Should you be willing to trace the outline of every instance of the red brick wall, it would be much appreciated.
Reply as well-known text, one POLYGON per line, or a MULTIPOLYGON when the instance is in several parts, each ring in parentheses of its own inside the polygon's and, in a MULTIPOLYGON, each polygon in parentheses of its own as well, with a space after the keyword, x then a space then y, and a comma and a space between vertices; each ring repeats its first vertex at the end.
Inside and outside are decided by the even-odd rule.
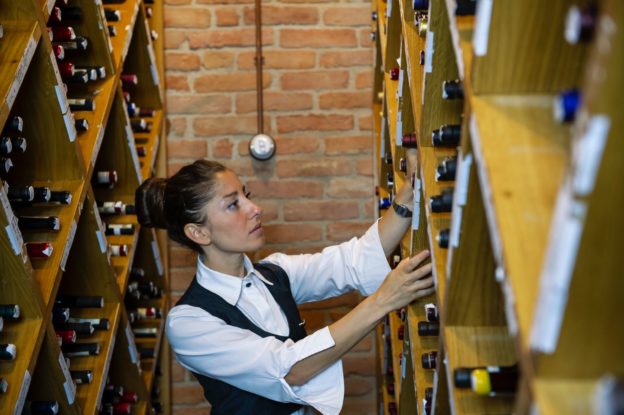
MULTIPOLYGON (((237 171, 264 209, 264 220, 268 243, 257 258, 275 251, 294 253, 313 251, 362 233, 373 220, 371 111, 372 55, 369 38, 370 3, 359 0, 338 3, 320 0, 263 1, 263 20, 265 111, 265 131, 277 140, 277 156, 269 162, 253 162, 248 154, 248 140, 256 131, 254 8, 252 0, 165 0, 169 172, 173 173, 182 165, 201 157, 217 159, 237 171)), ((343 359, 347 384, 344 414, 372 414, 376 412, 374 341, 370 335, 343 359)), ((173 369, 173 401, 176 415, 208 414, 200 388, 190 375, 174 362, 173 369)), ((302 313, 311 330, 323 327, 344 315, 358 300, 357 295, 348 295, 333 300, 302 306, 302 313)), ((196 256, 174 245, 170 251, 172 294, 175 301, 193 276, 196 256)))

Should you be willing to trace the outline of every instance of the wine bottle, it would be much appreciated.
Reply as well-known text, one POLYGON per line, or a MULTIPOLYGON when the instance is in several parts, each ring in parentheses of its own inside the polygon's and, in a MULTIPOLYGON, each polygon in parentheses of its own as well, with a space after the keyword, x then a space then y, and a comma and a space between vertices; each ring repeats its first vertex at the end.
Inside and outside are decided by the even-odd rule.
POLYGON ((144 278, 146 274, 144 269, 139 267, 133 267, 130 271, 130 278, 136 278, 140 279, 144 278))
POLYGON ((564 37, 568 43, 573 44, 590 41, 593 37, 598 17, 598 11, 594 3, 583 9, 582 9, 577 6, 571 6, 568 10, 566 17, 564 37))
POLYGON ((107 4, 121 4, 125 3, 126 0, 102 0, 102 3, 106 5, 107 4))
POLYGON ((54 6, 50 12, 50 15, 48 19, 47 26, 59 25, 61 24, 63 19, 61 10, 58 6, 54 6))
POLYGON ((429 303, 424 305, 425 313, 425 317, 427 322, 438 322, 439 320, 438 309, 436 305, 432 303, 429 303))
POLYGON ((14 202, 29 202, 33 201, 34 197, 34 188, 31 186, 9 186, 7 194, 9 201, 14 202))
POLYGON ((23 137, 13 137, 11 138, 12 144, 12 153, 17 154, 24 154, 27 148, 27 142, 25 138, 23 137))
POLYGON ((4 327, 4 320, 1 316, 0 318, 0 332, 2 332, 4 327))
POLYGON ((72 378, 78 385, 83 384, 88 384, 92 383, 93 377, 92 371, 90 370, 70 370, 70 374, 72 378))
POLYGON ((89 124, 87 119, 81 118, 76 118, 74 122, 75 127, 78 132, 83 132, 88 131, 89 127, 89 124))
POLYGON ((453 188, 448 189, 444 189, 440 195, 430 197, 430 207, 432 212, 435 213, 451 212, 452 208, 453 196, 453 188))
POLYGON ((103 405, 103 411, 108 411, 104 413, 109 413, 113 415, 131 415, 131 406, 129 403, 121 402, 119 403, 107 403, 103 405))
POLYGON ((457 16, 461 16, 474 15, 476 12, 476 8, 477 0, 456 0, 456 4, 455 15, 457 16))
POLYGON ((418 322, 418 335, 422 337, 425 336, 438 336, 439 334, 439 323, 435 322, 426 322, 420 321, 422 322, 418 322))
POLYGON ((59 414, 59 406, 58 402, 53 400, 47 401, 29 401, 25 402, 23 410, 22 415, 55 415, 59 414))
POLYGON ((416 134, 414 133, 407 133, 409 134, 404 134, 402 137, 401 146, 405 148, 417 148, 417 143, 416 134))
POLYGON ((394 176, 392 172, 388 172, 387 175, 387 185, 389 189, 393 188, 394 186, 394 176))
POLYGON ((7 156, 11 154, 13 148, 12 143, 11 137, 10 137, 5 136, 0 138, 0 155, 3 156, 7 156))
POLYGON ((429 0, 413 0, 412 4, 414 12, 415 11, 421 11, 428 10, 429 6, 429 0))
POLYGON ((155 110, 151 108, 139 108, 138 112, 138 116, 141 117, 146 117, 151 118, 155 117, 155 110))
POLYGON ((126 73, 127 74, 122 73, 120 76, 120 79, 124 87, 138 85, 139 79, 138 81, 138 77, 136 74, 126 73))
POLYGON ((155 338, 157 337, 158 329, 154 327, 136 327, 132 329, 135 336, 135 337, 140 338, 155 338))
POLYGON ((4 394, 7 392, 8 388, 8 383, 4 378, 0 378, 0 394, 4 394))
POLYGON ((55 329, 62 331, 74 331, 77 335, 84 336, 89 336, 93 334, 95 330, 92 324, 88 322, 80 323, 76 323, 68 322, 66 323, 61 323, 55 324, 55 329))
POLYGON ((153 348, 143 348, 142 350, 141 348, 139 352, 141 360, 142 359, 153 359, 155 356, 155 349, 153 348))
POLYGON ((425 14, 423 14, 418 17, 417 25, 419 37, 425 38, 427 33, 428 27, 428 16, 425 14))
POLYGON ((127 205, 120 201, 111 201, 101 202, 97 201, 98 210, 101 215, 126 215, 135 213, 134 205, 127 205))
POLYGON ((461 81, 457 79, 458 80, 449 80, 443 81, 442 86, 442 99, 446 100, 463 99, 464 97, 463 91, 463 87, 461 81))
POLYGON ((78 22, 83 20, 83 12, 81 8, 79 7, 72 6, 70 7, 64 7, 61 9, 62 13, 62 16, 63 20, 68 21, 78 21, 78 22))
POLYGON ((53 246, 51 242, 28 242, 24 245, 26 245, 27 253, 30 259, 47 259, 52 255, 53 251, 53 246))
POLYGON ((19 228, 23 231, 35 230, 36 231, 56 231, 60 230, 60 222, 59 218, 55 216, 44 217, 22 216, 18 216, 18 224, 19 228))
POLYGON ((437 237, 436 235, 436 240, 438 244, 439 247, 443 249, 447 249, 449 245, 450 231, 450 229, 446 228, 448 229, 443 229, 439 231, 437 237))
POLYGON ((9 158, 0 157, 0 177, 5 178, 11 170, 13 168, 13 164, 11 159, 9 158))
POLYGON ((67 191, 51 191, 50 198, 49 202, 67 205, 71 204, 72 199, 72 195, 71 192, 67 191))
POLYGON ((21 134, 23 131, 23 118, 20 116, 12 116, 6 123, 3 129, 4 134, 5 133, 14 133, 21 134))
POLYGON ((105 226, 105 231, 106 235, 133 235, 135 230, 134 225, 132 224, 108 224, 108 222, 105 226))
POLYGON ((63 46, 59 44, 54 44, 53 47, 53 51, 55 56, 58 61, 62 61, 64 59, 65 55, 65 50, 63 46))
POLYGON ((96 330, 102 331, 106 331, 110 329, 110 322, 108 318, 85 318, 69 317, 68 322, 71 323, 88 323, 96 330))
POLYGON ((435 147, 455 147, 459 144, 461 136, 461 125, 450 124, 448 125, 443 125, 439 129, 433 130, 432 135, 432 145, 435 147))
POLYGON ((399 78, 400 72, 400 68, 396 67, 395 68, 391 68, 389 72, 391 81, 392 80, 398 80, 399 78))
POLYGON ((387 384, 386 385, 386 391, 389 395, 394 396, 395 391, 395 387, 394 382, 389 380, 387 384))
POLYGON ((78 333, 74 330, 70 329, 60 329, 55 327, 55 331, 57 336, 57 338, 61 339, 61 345, 64 344, 71 344, 76 342, 78 333))
POLYGON ((427 352, 422 354, 421 359, 421 364, 423 369, 436 369, 437 351, 433 351, 431 352, 427 352))
POLYGON ((105 15, 105 19, 109 22, 116 22, 120 21, 121 15, 120 11, 118 10, 110 9, 106 8, 104 9, 105 15))
POLYGON ((151 7, 145 7, 145 11, 146 15, 147 18, 151 18, 153 14, 153 11, 151 7))
MULTIPOLYGON (((147 153, 147 150, 145 146, 138 146, 138 145, 136 146, 137 154, 140 157, 146 157, 147 153)), ((135 140, 136 142, 136 137, 135 140)))
POLYGON ((20 308, 18 304, 0 304, 0 317, 5 319, 14 321, 19 319, 21 313, 20 308))
POLYGON ((518 364, 508 366, 493 366, 466 368, 456 368, 454 372, 454 383, 457 388, 469 388, 479 395, 494 396, 514 394, 517 389, 519 374, 518 364))
POLYGON ((0 361, 11 361, 15 359, 17 351, 15 344, 7 343, 9 344, 0 344, 0 361))
POLYGON ((64 42, 74 40, 76 39, 76 35, 74 29, 68 26, 60 26, 48 28, 49 33, 51 33, 53 43, 54 42, 64 42))
POLYGON ((34 196, 32 201, 36 203, 46 203, 50 202, 52 195, 52 193, 49 187, 34 187, 34 196))
POLYGON ((55 302, 56 306, 60 306, 74 308, 104 308, 104 298, 101 296, 78 296, 62 295, 58 295, 55 302))
POLYGON ((59 46, 63 47, 65 53, 69 52, 78 51, 85 51, 88 49, 89 43, 88 39, 82 36, 76 36, 74 40, 58 41, 53 41, 53 46, 59 46))
POLYGON ((379 209, 387 209, 391 206, 391 202, 389 198, 384 197, 379 199, 379 209))
POLYGON ((122 256, 124 257, 128 255, 128 245, 126 244, 118 244, 120 245, 115 244, 111 244, 110 247, 110 251, 112 256, 122 256))
POLYGON ((397 336, 399 340, 403 340, 404 339, 404 335, 405 329, 403 324, 401 324, 398 329, 397 332, 397 336))
POLYGON ((132 391, 125 391, 121 398, 121 402, 130 403, 137 403, 139 399, 138 400, 138 395, 136 392, 132 391))
POLYGON ((570 122, 575 119, 577 112, 581 105, 581 95, 579 90, 575 89, 568 90, 565 90, 555 97, 553 108, 553 115, 556 120, 561 123, 570 122))
POLYGON ((68 307, 64 307, 55 305, 53 308, 52 313, 52 318, 53 324, 56 324, 63 323, 67 322, 70 317, 70 308, 68 307))
POLYGON ((104 187, 112 189, 118 180, 118 175, 116 170, 106 170, 104 171, 99 171, 94 174, 94 178, 95 184, 99 187, 104 187))
POLYGON ((68 98, 69 106, 72 112, 83 111, 95 111, 95 101, 91 99, 87 98, 68 98))
POLYGON ((99 343, 76 343, 72 344, 65 344, 61 347, 63 354, 67 357, 81 357, 99 355, 100 351, 100 347, 99 343))
POLYGON ((436 170, 436 181, 452 181, 455 179, 457 162, 457 157, 448 157, 443 160, 438 166, 436 170))
POLYGON ((110 37, 113 37, 117 36, 117 30, 115 26, 109 25, 108 24, 107 28, 110 37))

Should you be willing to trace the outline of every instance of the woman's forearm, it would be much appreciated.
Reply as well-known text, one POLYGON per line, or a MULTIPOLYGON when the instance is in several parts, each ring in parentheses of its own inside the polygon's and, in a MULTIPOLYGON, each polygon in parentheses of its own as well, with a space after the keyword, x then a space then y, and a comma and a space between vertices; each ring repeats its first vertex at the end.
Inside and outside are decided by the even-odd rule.
POLYGON ((328 327, 335 343, 334 347, 322 351, 306 358, 296 363, 285 377, 286 382, 293 386, 304 384, 318 373, 326 369, 339 359, 369 333, 386 314, 391 311, 387 306, 378 303, 374 294, 365 299, 342 318, 328 327))

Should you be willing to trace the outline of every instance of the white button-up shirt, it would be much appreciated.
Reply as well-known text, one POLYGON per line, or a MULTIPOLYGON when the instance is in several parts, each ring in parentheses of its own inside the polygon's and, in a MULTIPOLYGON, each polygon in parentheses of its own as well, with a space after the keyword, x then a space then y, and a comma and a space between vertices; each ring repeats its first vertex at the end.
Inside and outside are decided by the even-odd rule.
MULTIPOLYGON (((284 379, 294 364, 335 344, 328 327, 319 330, 296 343, 289 339, 283 342, 273 337, 261 337, 250 331, 229 325, 200 308, 186 305, 172 307, 167 317, 166 330, 169 341, 181 365, 191 371, 223 381, 236 387, 279 402, 291 402, 310 406, 324 414, 338 414, 342 407, 344 395, 344 383, 341 360, 336 362, 301 386, 290 386, 284 379)), ((326 299, 355 290, 368 296, 378 288, 390 269, 381 245, 376 222, 363 236, 325 249, 321 253, 300 255, 273 254, 261 261, 273 263, 283 268, 290 279, 291 291, 297 304, 326 299)), ((200 285, 218 295, 237 308, 257 326, 268 332, 284 336, 289 334, 287 319, 265 285, 271 283, 255 270, 249 258, 245 255, 244 264, 246 275, 242 278, 221 273, 206 267, 198 257, 196 278, 200 285)), ((294 414, 305 414, 303 408, 294 414)))

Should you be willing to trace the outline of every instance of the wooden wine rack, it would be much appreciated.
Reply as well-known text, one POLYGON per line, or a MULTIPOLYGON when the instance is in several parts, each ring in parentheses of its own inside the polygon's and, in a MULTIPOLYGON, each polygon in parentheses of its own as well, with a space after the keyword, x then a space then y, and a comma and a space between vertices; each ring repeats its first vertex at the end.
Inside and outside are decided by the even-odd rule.
POLYGON ((0 22, 5 30, 0 42, 0 124, 4 126, 14 115, 24 118, 23 135, 28 142, 25 154, 10 154, 14 167, 0 183, 0 270, 0 304, 19 304, 21 318, 14 322, 6 321, 0 336, 0 343, 14 343, 18 351, 14 361, 0 361, 0 377, 8 382, 7 393, 0 393, 0 412, 19 415, 27 401, 55 400, 62 414, 96 414, 100 410, 106 381, 137 393, 139 401, 131 406, 133 414, 171 413, 169 348, 163 335, 164 318, 169 307, 166 234, 139 227, 135 215, 107 216, 99 214, 98 201, 119 201, 134 205, 134 192, 142 180, 154 174, 166 175, 166 151, 164 122, 163 1, 126 0, 122 3, 103 5, 101 0, 69 0, 68 5, 82 9, 81 21, 68 23, 78 35, 88 38, 88 50, 79 55, 66 55, 65 59, 82 66, 104 67, 106 78, 65 89, 46 25, 56 4, 56 0, 22 0, 6 2, 0 7, 0 22), (89 337, 79 337, 78 342, 97 342, 101 347, 98 355, 73 359, 69 368, 53 328, 52 312, 57 295, 104 297, 104 309, 72 309, 72 317, 109 319, 109 330, 97 330, 89 337), (26 206, 9 202, 7 191, 10 185, 42 186, 72 192, 71 204, 26 206), (151 131, 136 134, 132 130, 121 81, 122 73, 137 73, 139 84, 126 88, 136 106, 155 109, 154 117, 145 117, 151 124, 151 131), (143 267, 146 277, 142 281, 157 286, 162 295, 155 298, 132 300, 126 294, 132 267, 143 267), (17 227, 17 215, 58 216, 61 225, 59 232, 23 231, 17 227), (28 258, 25 242, 51 241, 54 253, 45 260, 28 258), (163 317, 131 324, 128 315, 135 307, 159 307, 163 317), (117 170, 119 180, 112 190, 92 185, 94 171, 117 170), (82 96, 93 96, 94 111, 70 111, 67 97, 75 92, 82 96), (104 223, 134 224, 133 235, 105 236, 104 223), (90 370, 93 376, 92 383, 76 385, 70 375, 69 370, 90 370), (150 338, 135 338, 132 327, 155 327, 158 335, 150 338), (128 245, 128 256, 112 256, 110 246, 121 244, 128 245), (105 8, 119 10, 121 18, 119 22, 106 22, 105 8), (84 118, 90 126, 87 131, 76 131, 73 121, 84 118), (110 36, 108 25, 116 30, 116 36, 110 36), (141 358, 140 351, 153 351, 141 358), (137 146, 142 147, 142 157, 137 152, 137 146))
POLYGON ((411 2, 404 0, 372 0, 372 36, 375 47, 373 110, 379 199, 390 196, 406 179, 398 165, 406 150, 401 145, 402 134, 416 133, 419 163, 416 217, 400 248, 403 258, 424 249, 430 250, 437 293, 407 306, 404 315, 405 335, 402 341, 393 332, 400 324, 394 312, 377 332, 380 380, 379 404, 383 414, 395 412, 388 406, 397 405, 399 414, 463 413, 597 413, 596 392, 604 375, 624 376, 624 333, 617 317, 624 311, 620 237, 624 231, 624 220, 619 208, 624 201, 622 119, 624 76, 624 4, 615 0, 586 1, 556 0, 551 2, 479 0, 475 16, 456 16, 456 0, 430 0, 420 31, 411 2), (453 369, 460 367, 518 365, 521 373, 516 395, 485 397, 454 386, 453 369), (592 3, 599 10, 592 40, 572 45, 564 37, 566 14, 571 6, 585 7, 592 3), (581 90, 582 104, 574 123, 560 123, 553 118, 554 96, 569 87, 581 90), (432 146, 432 131, 445 124, 461 124, 460 146, 451 149, 432 146), (440 336, 419 338, 416 325, 425 319, 424 304, 436 302, 440 315, 440 336), (448 188, 455 188, 452 213, 432 213, 428 200, 448 188), (436 169, 445 156, 458 155, 456 181, 436 181, 436 169), (461 79, 464 100, 442 99, 442 82, 461 79), (436 371, 423 369, 420 360, 422 353, 438 350, 436 371), (439 230, 451 228, 449 248, 441 249, 436 241, 439 230), (432 409, 422 409, 426 388, 434 388, 432 409), (394 396, 389 396, 387 384, 395 377, 394 396), (393 68, 400 69, 399 80, 390 79, 393 68), (386 183, 388 172, 394 175, 393 188, 386 183))

